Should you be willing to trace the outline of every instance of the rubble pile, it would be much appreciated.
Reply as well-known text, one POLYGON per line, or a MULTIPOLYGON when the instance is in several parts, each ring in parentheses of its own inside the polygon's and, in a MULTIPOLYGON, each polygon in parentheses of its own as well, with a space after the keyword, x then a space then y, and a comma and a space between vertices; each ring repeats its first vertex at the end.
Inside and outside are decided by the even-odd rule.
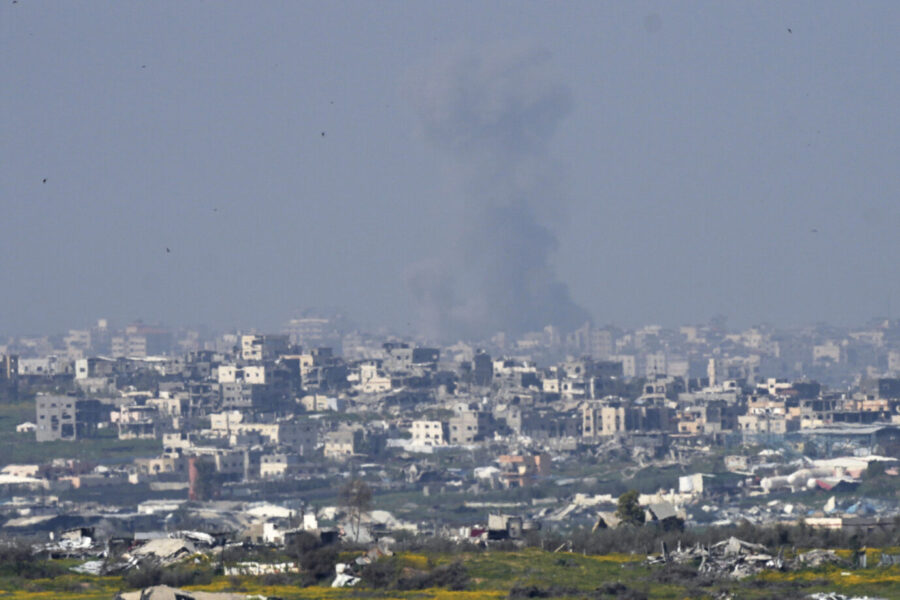
POLYGON ((664 544, 660 556, 648 556, 648 564, 698 564, 698 573, 718 579, 741 579, 768 569, 783 570, 786 566, 782 555, 772 556, 764 546, 744 541, 734 537, 710 546, 696 545, 683 550, 680 545, 676 550, 669 552, 664 544))
MULTIPOLYGON (((696 565, 698 574, 705 575, 715 579, 741 579, 768 570, 801 570, 831 565, 849 569, 855 565, 865 567, 865 551, 858 555, 859 563, 854 563, 839 556, 834 550, 824 549, 814 549, 798 554, 791 559, 785 559, 782 550, 773 556, 765 546, 741 540, 732 536, 728 539, 709 546, 699 544, 683 549, 680 542, 675 550, 669 551, 663 542, 660 554, 648 556, 646 565, 696 565)), ((900 563, 900 555, 883 554, 878 566, 889 566, 900 563)), ((833 596, 822 596, 826 600, 833 596)))
POLYGON ((797 562, 799 566, 810 568, 814 568, 829 564, 833 564, 846 567, 850 567, 850 563, 841 558, 832 550, 818 549, 814 549, 797 556, 797 562))
POLYGON ((885 600, 877 597, 861 596, 848 596, 837 593, 823 593, 821 592, 812 594, 806 597, 815 600, 885 600))
POLYGON ((102 574, 111 575, 121 574, 148 564, 166 567, 182 561, 201 552, 212 550, 215 543, 214 539, 207 534, 200 532, 176 532, 167 537, 153 538, 132 547, 117 555, 112 552, 108 553, 106 564, 102 567, 102 574))
POLYGON ((330 586, 334 588, 347 587, 352 587, 358 584, 361 580, 359 573, 363 567, 371 564, 381 558, 393 556, 393 552, 385 545, 381 544, 376 544, 365 554, 356 558, 352 563, 337 563, 335 566, 335 578, 330 586))
MULTIPOLYGON (((198 591, 187 591, 162 585, 131 592, 122 592, 116 595, 115 600, 246 600, 250 597, 244 594, 224 593, 218 593, 198 591)), ((255 596, 254 600, 260 600, 261 596, 255 596)))

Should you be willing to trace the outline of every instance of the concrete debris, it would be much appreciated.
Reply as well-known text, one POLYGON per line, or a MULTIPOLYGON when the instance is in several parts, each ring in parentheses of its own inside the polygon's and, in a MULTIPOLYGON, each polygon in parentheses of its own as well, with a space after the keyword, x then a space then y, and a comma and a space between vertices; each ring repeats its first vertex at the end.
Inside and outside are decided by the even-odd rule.
POLYGON ((355 562, 360 565, 370 564, 383 557, 388 557, 393 556, 393 552, 390 549, 387 544, 380 543, 369 549, 366 554, 357 558, 355 562))
POLYGON ((660 555, 648 557, 648 564, 664 564, 668 563, 685 564, 699 562, 698 572, 720 579, 741 579, 768 569, 782 570, 785 564, 782 556, 773 557, 764 546, 748 542, 732 537, 707 548, 699 544, 686 549, 678 548, 669 552, 664 546, 660 555))
POLYGON ((195 546, 204 546, 211 547, 215 545, 216 541, 214 537, 206 533, 197 531, 180 531, 171 535, 168 537, 183 538, 194 543, 195 546))
POLYGON ((351 563, 336 563, 335 568, 336 575, 330 587, 350 587, 354 586, 360 582, 359 569, 375 562, 381 558, 394 556, 388 545, 383 542, 372 546, 365 554, 358 557, 351 563))
POLYGON ((845 566, 849 566, 848 562, 842 559, 833 550, 815 549, 796 556, 800 565, 813 568, 828 564, 835 564, 845 566))
POLYGON ((114 600, 247 600, 248 596, 243 594, 223 593, 217 593, 197 591, 186 591, 179 589, 160 585, 133 592, 122 592, 116 595, 114 600))
POLYGON ((92 575, 98 575, 102 574, 104 564, 102 560, 90 560, 71 568, 71 571, 81 574, 92 575))
POLYGON ((614 529, 621 523, 621 519, 612 511, 602 511, 598 513, 597 520, 592 529, 592 533, 599 529, 614 529))
POLYGON ((350 566, 344 563, 338 563, 335 566, 336 576, 330 587, 334 588, 349 587, 355 586, 362 580, 350 573, 350 566))
POLYGON ((190 541, 182 539, 163 538, 150 540, 138 548, 132 551, 131 555, 138 558, 145 557, 152 557, 164 564, 169 564, 177 561, 186 556, 191 555, 196 553, 196 547, 190 541))
POLYGON ((837 593, 826 593, 821 592, 812 594, 806 597, 815 600, 886 600, 882 598, 865 596, 848 596, 837 593))
POLYGON ((889 554, 883 553, 880 558, 878 566, 889 566, 900 565, 900 554, 889 554))
MULTIPOLYGON (((788 570, 816 568, 825 565, 834 565, 850 569, 851 562, 841 558, 834 550, 815 549, 798 555, 789 561, 785 559, 782 550, 774 557, 765 546, 732 537, 711 546, 695 545, 683 550, 681 544, 674 550, 670 550, 662 543, 660 555, 648 555, 647 564, 699 564, 698 573, 710 576, 716 579, 741 579, 768 570, 788 570)), ((895 556, 883 554, 879 566, 888 566, 900 563, 900 555, 895 556)), ((865 562, 858 557, 859 565, 864 568, 865 562)), ((826 595, 821 598, 833 598, 826 595)))
POLYGON ((257 576, 271 574, 296 573, 300 573, 300 568, 298 564, 293 562, 273 563, 262 563, 251 561, 249 562, 240 562, 233 566, 226 566, 223 573, 227 576, 257 576))
POLYGON ((104 565, 103 574, 108 575, 114 575, 124 573, 145 564, 152 564, 160 566, 172 565, 198 553, 197 545, 187 539, 173 538, 151 538, 135 548, 131 548, 120 555, 115 559, 111 559, 104 565))
POLYGON ((760 553, 764 554, 767 550, 765 546, 744 541, 732 536, 726 540, 719 542, 711 547, 712 550, 722 550, 725 556, 745 555, 753 553, 760 553))

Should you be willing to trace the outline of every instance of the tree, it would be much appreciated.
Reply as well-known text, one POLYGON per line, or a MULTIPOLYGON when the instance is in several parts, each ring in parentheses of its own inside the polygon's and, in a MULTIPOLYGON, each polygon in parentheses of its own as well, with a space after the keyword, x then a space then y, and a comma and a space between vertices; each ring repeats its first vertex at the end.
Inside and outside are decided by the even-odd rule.
POLYGON ((210 461, 197 459, 195 463, 195 467, 197 474, 193 490, 197 501, 208 501, 217 496, 222 483, 222 478, 216 471, 215 464, 210 461))
POLYGON ((885 473, 885 467, 883 462, 879 461, 870 461, 868 465, 863 477, 867 480, 875 479, 884 475, 885 473))
POLYGON ((629 490, 621 495, 618 500, 616 515, 624 523, 639 526, 644 524, 645 518, 644 510, 639 503, 639 494, 637 490, 629 490))
POLYGON ((320 537, 309 532, 302 532, 292 537, 286 548, 286 553, 291 557, 296 559, 305 572, 307 584, 317 583, 333 575, 335 565, 338 561, 338 553, 336 548, 324 546, 320 537))
POLYGON ((362 516, 367 513, 371 508, 373 494, 369 485, 361 479, 352 479, 340 490, 339 497, 341 506, 347 511, 354 537, 354 541, 358 541, 359 537, 362 516))

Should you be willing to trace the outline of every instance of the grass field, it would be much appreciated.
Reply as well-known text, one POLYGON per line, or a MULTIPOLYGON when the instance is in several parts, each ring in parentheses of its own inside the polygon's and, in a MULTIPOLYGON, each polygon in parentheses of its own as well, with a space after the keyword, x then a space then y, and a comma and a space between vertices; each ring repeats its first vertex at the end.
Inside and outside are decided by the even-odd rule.
POLYGON ((0 404, 0 447, 3 451, 0 455, 0 464, 42 463, 54 458, 69 458, 108 464, 126 462, 136 457, 155 456, 162 450, 161 440, 118 440, 112 430, 103 432, 100 438, 82 439, 76 443, 63 441, 36 443, 34 433, 17 433, 14 428, 20 423, 35 420, 35 407, 33 401, 15 404, 0 404))
MULTIPOLYGON (((190 586, 186 589, 210 591, 231 591, 288 599, 398 598, 426 600, 473 600, 479 598, 507 598, 511 588, 519 586, 555 587, 574 591, 560 598, 583 598, 606 583, 619 582, 654 599, 714 598, 723 592, 730 592, 735 599, 800 598, 816 591, 836 591, 842 593, 900 599, 900 567, 881 568, 847 571, 830 567, 783 573, 768 573, 738 582, 720 582, 710 586, 701 587, 688 581, 666 581, 661 567, 648 567, 642 563, 642 556, 624 555, 585 556, 568 553, 554 553, 537 550, 497 551, 452 555, 400 554, 397 559, 404 565, 419 569, 461 560, 467 569, 471 583, 466 591, 431 589, 401 592, 360 588, 334 589, 322 586, 300 587, 285 585, 264 585, 261 579, 250 577, 216 577, 210 585, 190 586)), ((117 592, 126 588, 121 578, 84 576, 71 574, 51 579, 25 580, 14 578, 0 578, 0 599, 31 600, 43 599, 78 600, 111 599, 117 592)), ((606 599, 612 595, 593 596, 606 599)))

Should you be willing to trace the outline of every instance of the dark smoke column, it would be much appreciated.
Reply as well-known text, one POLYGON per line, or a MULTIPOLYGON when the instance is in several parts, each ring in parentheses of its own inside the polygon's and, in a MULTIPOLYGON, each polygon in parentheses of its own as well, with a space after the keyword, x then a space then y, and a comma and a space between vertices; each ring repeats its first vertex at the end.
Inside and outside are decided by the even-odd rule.
POLYGON ((416 265, 407 282, 419 309, 422 329, 438 338, 485 338, 499 331, 515 335, 553 325, 567 332, 588 322, 589 314, 572 300, 567 286, 558 279, 549 259, 559 243, 548 223, 565 208, 560 166, 547 151, 550 139, 571 105, 570 92, 551 73, 548 53, 530 48, 492 47, 458 52, 429 66, 420 73, 416 100, 424 137, 444 153, 463 201, 456 247, 429 262, 416 265))

